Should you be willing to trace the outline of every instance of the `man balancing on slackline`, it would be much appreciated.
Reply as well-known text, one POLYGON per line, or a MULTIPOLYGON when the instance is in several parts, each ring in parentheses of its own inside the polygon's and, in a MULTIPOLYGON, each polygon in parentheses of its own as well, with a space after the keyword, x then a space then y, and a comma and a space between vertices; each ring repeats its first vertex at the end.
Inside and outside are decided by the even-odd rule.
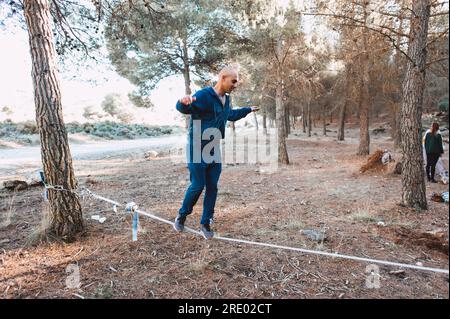
POLYGON ((221 171, 220 139, 225 138, 225 129, 227 121, 236 121, 244 117, 251 112, 259 111, 259 107, 247 107, 236 109, 230 109, 230 93, 238 86, 238 74, 235 68, 228 66, 220 71, 217 84, 213 87, 207 87, 198 91, 192 96, 185 96, 177 102, 176 109, 182 113, 191 115, 188 137, 187 152, 187 161, 191 183, 187 190, 181 207, 175 220, 174 227, 177 232, 183 231, 187 215, 191 214, 196 203, 204 188, 206 188, 203 205, 203 212, 200 223, 200 231, 207 240, 215 236, 210 226, 213 220, 215 203, 217 196, 217 186, 221 171))

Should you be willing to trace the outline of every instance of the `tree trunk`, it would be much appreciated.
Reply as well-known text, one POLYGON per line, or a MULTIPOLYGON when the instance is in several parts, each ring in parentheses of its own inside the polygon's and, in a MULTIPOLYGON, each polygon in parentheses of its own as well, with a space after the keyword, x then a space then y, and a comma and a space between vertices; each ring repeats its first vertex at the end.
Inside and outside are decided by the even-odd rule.
MULTIPOLYGON (((278 62, 277 69, 277 76, 276 99, 276 119, 278 139, 278 162, 281 164, 289 164, 289 161, 286 144, 286 133, 285 129, 286 125, 285 116, 285 109, 283 103, 283 72, 282 65, 278 62)), ((278 39, 277 44, 277 50, 278 56, 281 56, 282 48, 281 39, 278 39)))
POLYGON ((343 141, 345 137, 345 119, 347 111, 347 106, 349 97, 350 85, 350 81, 349 77, 350 73, 347 69, 346 75, 345 86, 344 96, 344 100, 339 110, 339 125, 337 137, 338 141, 343 141))
POLYGON ((402 164, 402 201, 405 206, 427 209, 427 205, 422 153, 421 136, 422 127, 421 123, 423 96, 425 86, 425 82, 427 51, 426 48, 430 10, 430 0, 415 0, 412 7, 411 25, 409 37, 408 55, 412 61, 408 61, 402 90, 403 96, 401 111, 401 128, 402 150, 403 155, 402 164))
MULTIPOLYGON (((183 75, 185 83, 185 94, 187 95, 191 95, 192 93, 190 86, 190 81, 191 83, 190 77, 190 73, 189 58, 187 44, 185 39, 183 42, 183 62, 184 66, 183 75)), ((185 128, 188 129, 190 124, 190 117, 189 113, 184 115, 185 119, 185 128)))
POLYGON ((364 98, 369 96, 366 94, 364 84, 361 83, 361 91, 359 95, 359 101, 358 106, 360 110, 360 118, 359 116, 360 124, 360 138, 358 150, 357 155, 369 155, 370 149, 369 121, 369 101, 364 98))
POLYGON ((346 91, 346 95, 344 100, 340 108, 339 113, 339 125, 338 129, 337 140, 342 141, 344 140, 345 136, 345 126, 346 110, 348 101, 347 96, 348 93, 346 91))
POLYGON ((308 137, 311 137, 312 125, 311 106, 311 99, 308 99, 307 109, 307 113, 308 121, 307 119, 308 131, 308 137))
POLYGON ((322 108, 322 112, 323 126, 323 135, 325 136, 327 135, 326 128, 326 109, 327 105, 325 103, 322 108))
POLYGON ((285 106, 285 126, 286 138, 290 133, 290 122, 289 124, 290 111, 289 106, 285 106))
MULTIPOLYGON (((392 126, 392 130, 391 135, 394 141, 394 148, 399 149, 401 146, 401 133, 400 129, 401 113, 401 98, 400 94, 395 94, 393 97, 392 107, 393 105, 392 126)), ((395 49, 394 61, 396 66, 397 66, 395 74, 399 79, 400 77, 401 68, 402 62, 402 53, 395 49)), ((397 43, 400 43, 402 41, 402 37, 400 34, 404 32, 403 27, 403 16, 399 16, 399 33, 397 36, 397 43)), ((399 5, 404 6, 404 2, 402 0, 399 5)))
POLYGON ((305 110, 305 106, 306 105, 302 104, 302 125, 303 133, 306 133, 306 127, 307 123, 305 110))
MULTIPOLYGON (((235 142, 236 140, 236 129, 235 122, 233 121, 230 122, 230 127, 231 127, 234 140, 235 142)), ((230 101, 230 108, 232 109, 233 107, 230 101)))
POLYGON ((255 128, 257 132, 259 130, 259 126, 256 114, 257 113, 253 112, 253 115, 255 123, 255 128))
MULTIPOLYGON (((50 185, 59 185, 68 190, 73 190, 78 186, 74 173, 66 129, 63 121, 60 86, 57 71, 57 58, 53 40, 53 34, 51 24, 51 18, 48 0, 24 0, 24 13, 28 30, 31 57, 32 61, 32 75, 36 112, 36 121, 40 136, 41 150, 41 155, 45 180, 50 185)), ((73 241, 79 233, 84 230, 84 226, 81 207, 78 195, 70 191, 59 191, 48 189, 48 196, 50 211, 50 219, 49 232, 65 241, 73 241)))
POLYGON ((266 135, 267 135, 267 116, 265 111, 263 114, 263 134, 266 135))
MULTIPOLYGON (((370 151, 369 117, 370 108, 369 81, 370 81, 369 66, 368 42, 367 35, 368 31, 366 28, 362 28, 362 34, 363 48, 364 52, 360 56, 360 65, 361 69, 360 74, 360 89, 358 103, 359 114, 360 124, 360 138, 358 150, 356 155, 369 155, 370 151)), ((366 6, 364 6, 364 21, 366 24, 367 17, 366 6)))

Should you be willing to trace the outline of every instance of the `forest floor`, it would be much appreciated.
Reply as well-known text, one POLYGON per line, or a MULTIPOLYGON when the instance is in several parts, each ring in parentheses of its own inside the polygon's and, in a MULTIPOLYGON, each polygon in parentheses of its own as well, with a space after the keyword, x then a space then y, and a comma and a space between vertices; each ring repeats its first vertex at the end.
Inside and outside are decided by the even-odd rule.
MULTIPOLYGON (((449 298, 449 276, 443 274, 379 265, 379 284, 374 288, 367 263, 213 240, 208 241, 189 233, 177 233, 169 226, 141 215, 138 242, 131 241, 131 215, 117 214, 105 203, 88 198, 82 200, 87 233, 74 243, 45 242, 36 245, 32 239, 45 222, 45 213, 48 209, 40 187, 15 192, 3 190, 0 194, 0 298, 449 298), (74 273, 73 264, 79 266, 80 288, 70 288, 74 273), (92 214, 106 217, 104 224, 92 219, 92 214)), ((359 169, 368 158, 355 156, 358 144, 358 129, 356 123, 348 124, 345 142, 336 142, 336 126, 332 123, 328 128, 328 136, 323 136, 320 127, 312 131, 317 134, 308 139, 300 130, 292 133, 287 143, 291 164, 271 173, 250 164, 224 165, 220 181, 214 228, 221 235, 249 240, 324 251, 448 269, 449 214, 447 204, 429 201, 429 210, 420 212, 399 205, 401 197, 401 177, 392 173, 392 164, 381 170, 359 173, 359 169), (326 232, 326 241, 315 242, 301 232, 306 229, 326 232)), ((121 202, 134 201, 144 210, 172 220, 176 215, 188 183, 188 171, 182 163, 174 163, 166 157, 147 158, 122 155, 105 159, 75 161, 76 173, 80 183, 98 194, 121 202)), ((396 160, 400 157, 387 133, 372 135, 371 150, 390 149, 396 160)), ((187 225, 197 229, 202 207, 202 198, 187 221, 187 225)), ((434 192, 448 191, 448 185, 427 183, 427 199, 434 192)), ((371 129, 379 127, 381 123, 375 123, 371 129)))

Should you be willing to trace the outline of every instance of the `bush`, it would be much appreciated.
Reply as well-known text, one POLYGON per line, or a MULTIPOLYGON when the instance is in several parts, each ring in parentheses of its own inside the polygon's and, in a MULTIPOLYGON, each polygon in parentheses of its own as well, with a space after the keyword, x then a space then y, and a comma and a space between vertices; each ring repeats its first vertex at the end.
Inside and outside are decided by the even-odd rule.
POLYGON ((27 121, 20 125, 19 123, 18 128, 18 132, 21 134, 38 134, 38 129, 36 123, 31 121, 27 121), (19 128, 20 126, 20 130, 19 128))
POLYGON ((450 98, 446 97, 442 99, 441 99, 438 104, 438 108, 440 112, 448 112, 449 110, 449 99, 450 98))
MULTIPOLYGON (((159 136, 173 133, 173 128, 166 126, 160 127, 138 124, 130 124, 118 123, 110 121, 103 121, 105 122, 91 123, 82 123, 74 122, 66 123, 66 129, 69 134, 83 133, 107 139, 117 139, 124 138, 129 139, 159 136)), ((5 137, 13 139, 19 138, 21 135, 29 135, 38 134, 37 126, 33 121, 29 121, 21 123, 15 123, 7 120, 0 123, 0 137, 5 137)), ((21 139, 26 137, 22 136, 21 139)))
POLYGON ((94 125, 90 123, 84 123, 82 126, 82 131, 88 134, 92 132, 94 129, 94 125))

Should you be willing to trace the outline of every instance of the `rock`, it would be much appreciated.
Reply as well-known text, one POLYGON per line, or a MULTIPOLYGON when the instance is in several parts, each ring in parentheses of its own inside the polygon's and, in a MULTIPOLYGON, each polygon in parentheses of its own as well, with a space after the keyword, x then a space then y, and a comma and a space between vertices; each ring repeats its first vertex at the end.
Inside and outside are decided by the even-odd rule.
POLYGON ((444 199, 442 195, 437 193, 433 192, 431 196, 431 200, 437 202, 444 202, 444 199))
POLYGON ((322 242, 327 240, 327 237, 325 233, 319 231, 313 230, 302 230, 302 234, 307 236, 310 239, 317 242, 322 242))
POLYGON ((394 271, 390 271, 389 274, 395 275, 397 276, 401 276, 405 274, 405 270, 398 270, 394 271))
POLYGON ((29 180, 27 182, 29 187, 32 187, 43 186, 43 184, 40 180, 34 179, 29 180))
POLYGON ((440 228, 431 231, 427 231, 426 234, 428 234, 439 239, 443 239, 444 238, 446 233, 445 229, 440 228))
POLYGON ((385 150, 381 159, 383 165, 386 165, 391 162, 392 162, 396 161, 394 160, 392 155, 389 151, 385 150))
POLYGON ((28 184, 25 181, 21 180, 10 180, 8 181, 4 181, 3 185, 4 187, 5 188, 9 190, 18 190, 16 191, 24 190, 28 188, 28 184))
POLYGON ((401 175, 402 173, 402 162, 397 162, 394 169, 394 174, 396 174, 401 175))
POLYGON ((144 154, 144 158, 146 159, 153 158, 157 158, 159 155, 159 153, 153 150, 149 151, 144 154))
POLYGON ((385 133, 386 131, 386 129, 382 127, 378 128, 376 128, 372 130, 372 133, 376 135, 376 134, 385 133))
POLYGON ((93 215, 92 214, 91 219, 99 221, 99 223, 104 223, 104 222, 106 219, 106 217, 102 217, 99 215, 93 215))
POLYGON ((9 243, 11 241, 8 239, 2 239, 4 240, 0 240, 0 245, 3 244, 9 243))
POLYGON ((443 200, 445 203, 449 203, 449 192, 447 191, 448 192, 443 192, 441 195, 443 200))

